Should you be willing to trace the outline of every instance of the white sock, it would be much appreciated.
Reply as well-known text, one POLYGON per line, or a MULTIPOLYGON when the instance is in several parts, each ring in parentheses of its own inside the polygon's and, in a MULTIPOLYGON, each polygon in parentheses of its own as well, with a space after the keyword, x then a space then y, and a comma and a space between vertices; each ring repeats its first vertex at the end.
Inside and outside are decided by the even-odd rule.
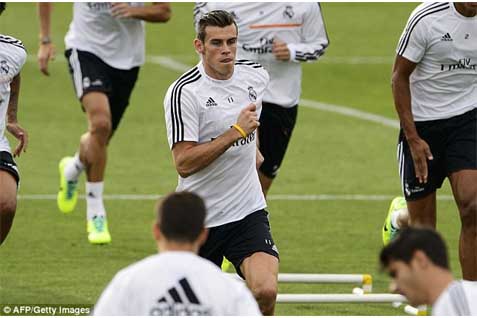
POLYGON ((406 213, 405 209, 401 209, 399 210, 393 211, 393 213, 391 215, 391 223, 392 227, 396 229, 400 229, 401 228, 399 224, 398 223, 398 218, 402 217, 401 216, 401 214, 406 213))
POLYGON ((92 220, 94 216, 106 216, 103 200, 103 196, 104 182, 86 182, 86 191, 87 213, 87 221, 92 220))
POLYGON ((80 161, 78 152, 76 153, 72 160, 66 165, 65 170, 65 178, 69 181, 74 181, 78 180, 79 175, 81 174, 84 169, 84 164, 80 161))

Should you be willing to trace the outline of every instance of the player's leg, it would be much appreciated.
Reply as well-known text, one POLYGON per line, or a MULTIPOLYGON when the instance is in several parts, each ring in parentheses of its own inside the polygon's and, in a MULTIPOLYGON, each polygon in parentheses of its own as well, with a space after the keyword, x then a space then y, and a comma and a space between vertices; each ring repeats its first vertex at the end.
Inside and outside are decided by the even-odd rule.
POLYGON ((477 280, 477 170, 462 170, 452 173, 449 177, 455 199, 459 210, 461 222, 461 229, 459 245, 459 255, 464 280, 477 280))
POLYGON ((277 281, 279 266, 278 258, 264 252, 257 252, 244 259, 240 267, 246 281, 247 285, 256 299, 259 305, 259 307, 263 315, 273 315, 274 312, 278 287, 277 281))
POLYGON ((82 97, 82 104, 86 112, 88 121, 88 131, 81 136, 79 155, 80 160, 85 166, 87 178, 86 187, 87 216, 88 228, 88 238, 91 244, 102 244, 109 243, 111 240, 107 224, 106 213, 103 200, 104 176, 107 159, 107 147, 112 130, 111 115, 108 97, 103 92, 89 92, 82 97))
POLYGON ((255 297, 260 307, 261 312, 265 315, 273 315, 275 306, 277 291, 277 278, 279 266, 278 251, 271 235, 268 214, 264 209, 251 214, 239 221, 228 224, 227 232, 228 234, 227 245, 224 253, 226 258, 230 260, 239 275, 245 279, 248 286, 255 297))
POLYGON ((471 111, 448 120, 447 159, 447 165, 449 177, 453 192, 459 211, 461 223, 461 229, 459 247, 459 253, 463 276, 467 280, 477 280, 477 108, 471 111))
POLYGON ((297 112, 298 105, 287 109, 274 104, 264 102, 262 108, 260 119, 259 138, 259 149, 264 157, 264 161, 259 169, 259 177, 263 193, 266 196, 277 174, 283 160, 296 122, 297 112))
POLYGON ((16 205, 17 185, 15 179, 11 175, 11 174, 3 170, 0 170, 0 232, 0 246, 6 238, 9 232, 12 225, 15 214, 16 209, 16 205))
POLYGON ((6 152, 0 152, 0 224, 0 246, 6 238, 11 228, 15 214, 17 201, 17 186, 19 177, 15 163, 10 153, 6 152))

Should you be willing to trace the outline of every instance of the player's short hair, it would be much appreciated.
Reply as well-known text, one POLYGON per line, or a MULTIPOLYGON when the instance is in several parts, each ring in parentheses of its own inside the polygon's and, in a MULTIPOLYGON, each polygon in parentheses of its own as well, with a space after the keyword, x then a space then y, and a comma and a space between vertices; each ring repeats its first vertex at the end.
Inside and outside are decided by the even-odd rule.
POLYGON ((2 14, 6 7, 6 2, 0 2, 0 15, 2 14))
POLYGON ((200 41, 204 42, 206 37, 206 26, 214 26, 223 28, 233 24, 236 29, 238 35, 238 28, 234 18, 232 14, 224 10, 213 10, 203 15, 200 19, 198 25, 198 30, 197 37, 200 41))
POLYGON ((178 242, 186 242, 191 243, 197 240, 204 227, 204 224, 206 212, 205 204, 201 197, 191 192, 176 192, 168 195, 157 205, 157 223, 164 236, 167 240, 178 242))
POLYGON ((440 235, 432 229, 426 228, 414 228, 410 227, 401 231, 397 237, 386 246, 382 250, 380 254, 380 261, 383 268, 388 268, 390 261, 402 261, 409 264, 415 252, 419 250, 423 252, 435 265, 445 269, 450 269, 448 259, 446 244, 440 235))

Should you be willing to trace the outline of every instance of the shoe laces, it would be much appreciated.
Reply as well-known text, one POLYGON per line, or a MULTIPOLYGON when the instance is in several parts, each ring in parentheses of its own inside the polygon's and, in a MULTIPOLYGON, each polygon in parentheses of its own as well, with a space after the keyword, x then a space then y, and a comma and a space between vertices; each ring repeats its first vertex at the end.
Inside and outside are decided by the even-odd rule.
POLYGON ((77 185, 77 181, 67 181, 67 189, 66 194, 68 199, 71 199, 73 196, 75 192, 77 185))
POLYGON ((105 224, 105 222, 104 217, 100 216, 94 216, 92 220, 94 227, 98 232, 103 232, 105 224))

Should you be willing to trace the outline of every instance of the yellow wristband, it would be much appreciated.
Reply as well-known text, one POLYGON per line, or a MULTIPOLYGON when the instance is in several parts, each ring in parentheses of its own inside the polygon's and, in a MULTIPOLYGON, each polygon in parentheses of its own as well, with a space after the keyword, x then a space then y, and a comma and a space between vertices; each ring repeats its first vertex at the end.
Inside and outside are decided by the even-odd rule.
POLYGON ((236 129, 241 135, 244 138, 248 137, 247 136, 247 135, 243 129, 237 124, 235 124, 231 126, 236 129))

